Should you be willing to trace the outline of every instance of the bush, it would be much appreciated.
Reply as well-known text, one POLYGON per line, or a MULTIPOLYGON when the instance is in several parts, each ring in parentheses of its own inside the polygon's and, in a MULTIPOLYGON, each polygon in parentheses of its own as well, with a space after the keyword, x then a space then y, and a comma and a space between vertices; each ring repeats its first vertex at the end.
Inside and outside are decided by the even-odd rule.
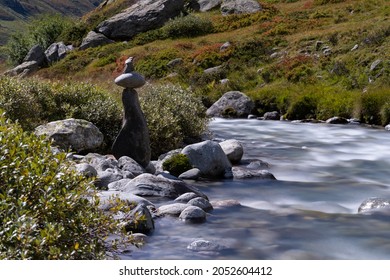
POLYGON ((191 14, 186 16, 181 16, 167 22, 162 29, 162 32, 166 34, 166 36, 170 38, 187 37, 193 37, 211 33, 213 32, 213 26, 212 22, 208 19, 202 18, 191 14))
POLYGON ((312 118, 316 118, 317 100, 313 96, 305 95, 304 95, 290 106, 287 112, 286 117, 287 119, 292 120, 308 119, 312 118))
POLYGON ((179 85, 167 84, 165 85, 152 85, 146 86, 141 89, 140 99, 141 105, 147 121, 151 140, 152 157, 155 158, 164 153, 177 148, 181 146, 185 143, 190 143, 200 139, 201 134, 205 132, 208 120, 205 114, 205 109, 201 101, 197 98, 188 90, 184 90, 179 85))
POLYGON ((193 168, 187 156, 183 154, 176 154, 171 157, 165 161, 164 160, 163 166, 163 170, 169 171, 170 173, 171 174, 177 177, 181 174, 193 168))
POLYGON ((18 120, 23 129, 28 130, 32 130, 39 125, 44 123, 61 119, 72 118, 77 118, 84 119, 91 122, 97 126, 104 135, 106 147, 110 147, 120 129, 122 116, 121 108, 117 101, 107 92, 95 86, 85 83, 70 83, 62 84, 46 82, 30 79, 20 80, 3 76, 0 80, 0 108, 6 112, 7 117, 13 120, 18 120))
POLYGON ((98 206, 98 202, 92 181, 75 173, 72 169, 64 154, 54 155, 49 143, 34 135, 23 132, 20 126, 5 119, 4 114, 0 113, 0 259, 101 259, 106 257, 107 244, 104 239, 117 228, 110 216, 102 213, 98 206))

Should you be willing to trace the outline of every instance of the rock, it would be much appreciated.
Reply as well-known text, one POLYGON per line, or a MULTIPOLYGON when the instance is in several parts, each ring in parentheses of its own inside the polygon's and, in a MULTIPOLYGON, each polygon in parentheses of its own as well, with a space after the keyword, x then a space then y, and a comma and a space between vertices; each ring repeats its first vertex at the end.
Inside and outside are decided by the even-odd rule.
POLYGON ((359 47, 358 43, 357 45, 356 43, 353 48, 352 47, 351 51, 354 51, 358 49, 359 47))
POLYGON ((214 209, 215 208, 224 208, 237 207, 242 206, 239 201, 231 199, 229 200, 224 200, 212 201, 210 202, 214 209))
POLYGON ((258 12, 262 10, 262 8, 258 1, 254 0, 223 0, 222 4, 221 5, 221 11, 223 15, 236 14, 247 14, 254 13, 258 12))
POLYGON ((175 67, 183 64, 184 62, 185 61, 181 58, 178 58, 174 59, 168 62, 167 65, 167 66, 171 68, 175 68, 175 67))
POLYGON ((71 50, 62 42, 56 42, 58 43, 54 43, 48 47, 44 54, 45 54, 46 59, 49 64, 56 62, 64 58, 65 58, 66 54, 71 50))
POLYGON ((229 42, 225 42, 220 48, 220 52, 223 52, 227 50, 231 47, 231 43, 229 42))
POLYGON ((21 64, 5 72, 4 75, 9 76, 14 76, 23 75, 23 77, 36 71, 39 69, 40 69, 40 65, 35 61, 27 61, 29 62, 24 62, 21 64))
POLYGON ((204 70, 204 73, 206 74, 213 75, 211 74, 216 74, 220 73, 223 69, 223 66, 221 65, 213 67, 212 67, 204 70))
POLYGON ((243 147, 240 141, 234 139, 230 139, 219 143, 219 144, 231 163, 233 164, 235 163, 239 163, 243 157, 244 151, 243 147))
POLYGON ((124 178, 126 179, 121 179, 117 181, 112 182, 108 184, 108 190, 115 191, 122 191, 127 184, 128 183, 134 178, 124 178))
POLYGON ((139 164, 134 160, 131 158, 127 156, 123 156, 118 159, 118 166, 121 170, 130 172, 136 176, 137 176, 146 172, 146 170, 139 164))
POLYGON ((181 194, 189 192, 193 192, 199 195, 199 196, 207 198, 206 196, 194 187, 183 182, 178 180, 171 180, 163 177, 152 175, 153 174, 144 173, 133 179, 129 183, 125 185, 122 191, 132 193, 136 195, 145 196, 151 196, 172 198, 176 198, 181 194))
POLYGON ((206 218, 206 212, 200 208, 196 206, 187 206, 181 213, 179 217, 182 221, 192 223, 201 223, 205 222, 206 218))
POLYGON ((246 118, 250 114, 254 107, 253 101, 247 96, 243 93, 238 91, 231 91, 226 93, 207 110, 206 114, 210 117, 222 117, 230 115, 231 116, 238 117, 246 118), (227 111, 231 111, 231 115, 230 113, 227 111))
POLYGON ((347 124, 349 123, 348 120, 342 117, 333 117, 326 120, 326 123, 331 124, 347 124))
POLYGON ((370 67, 370 71, 374 71, 382 62, 382 60, 380 59, 375 60, 373 63, 372 63, 370 67))
POLYGON ((259 160, 255 160, 257 161, 253 161, 249 163, 246 167, 246 168, 251 169, 260 169, 269 168, 269 164, 266 162, 259 160))
POLYGON ((98 173, 98 176, 96 181, 95 182, 95 186, 100 189, 108 190, 108 185, 111 183, 124 179, 124 174, 117 169, 108 168, 108 169, 98 173))
POLYGON ((199 252, 211 252, 220 253, 218 252, 228 249, 230 249, 224 245, 220 244, 215 241, 211 241, 200 239, 201 240, 196 240, 194 241, 190 244, 187 247, 188 250, 199 252))
POLYGON ((80 50, 84 50, 90 48, 92 48, 109 44, 116 42, 108 38, 104 35, 100 33, 98 33, 94 31, 90 31, 84 39, 83 39, 81 44, 79 48, 80 50))
POLYGON ((191 199, 187 204, 189 205, 196 206, 202 209, 207 212, 207 211, 211 211, 213 208, 209 201, 204 198, 200 197, 198 197, 191 199))
POLYGON ((28 62, 35 61, 39 67, 40 67, 46 64, 46 59, 45 54, 43 48, 39 45, 34 45, 29 51, 25 58, 24 58, 23 62, 28 62))
POLYGON ((247 179, 251 178, 264 179, 269 179, 274 180, 276 179, 272 173, 271 173, 267 170, 259 170, 249 169, 242 167, 234 167, 232 168, 233 176, 236 179, 247 179))
POLYGON ((98 194, 100 201, 99 208, 105 211, 107 211, 114 207, 117 204, 116 199, 120 199, 118 200, 125 202, 126 205, 130 205, 132 204, 139 205, 150 206, 154 207, 154 204, 148 200, 139 196, 128 193, 115 191, 100 191, 98 194))
POLYGON ((182 153, 188 156, 191 165, 199 169, 202 177, 210 178, 214 178, 223 177, 227 178, 231 177, 231 165, 226 155, 223 150, 219 144, 210 140, 186 146, 182 151, 182 153))
POLYGON ((376 198, 370 198, 366 200, 359 206, 358 211, 358 213, 371 214, 369 213, 378 212, 385 212, 390 213, 390 199, 376 198))
POLYGON ((122 87, 127 88, 137 88, 141 87, 145 84, 145 80, 143 76, 135 72, 131 72, 133 73, 129 73, 123 74, 119 76, 115 79, 115 84, 122 87))
POLYGON ((110 168, 114 169, 118 169, 118 161, 114 158, 109 156, 105 156, 98 154, 94 153, 90 153, 86 155, 82 161, 82 162, 86 162, 93 166, 98 172, 98 173, 110 168))
POLYGON ((204 12, 206 12, 219 7, 221 5, 222 1, 223 0, 197 0, 197 1, 199 5, 199 11, 204 12))
POLYGON ((181 174, 180 174, 178 178, 184 180, 197 180, 199 179, 201 175, 201 171, 197 168, 193 168, 189 170, 181 174))
POLYGON ((95 168, 89 164, 85 163, 79 163, 81 164, 76 164, 75 167, 76 171, 81 174, 88 178, 95 177, 96 177, 98 173, 97 172, 95 168))
POLYGON ((46 138, 53 140, 53 144, 65 150, 71 149, 77 152, 82 152, 95 150, 101 146, 103 142, 103 135, 97 127, 91 123, 85 120, 79 119, 74 119, 69 119, 51 122, 40 126, 35 129, 35 134, 39 136, 42 135, 46 135, 46 138))
POLYGON ((195 197, 199 197, 199 195, 195 193, 191 192, 187 193, 185 193, 181 195, 175 199, 175 202, 186 203, 187 203, 192 199, 197 198, 195 197))
POLYGON ((263 117, 264 117, 264 120, 280 120, 281 115, 280 114, 280 113, 276 111, 271 111, 273 112, 266 112, 263 117))
POLYGON ((390 131, 390 124, 389 124, 385 126, 385 130, 390 131))
POLYGON ((97 28, 98 32, 103 34, 107 37, 114 40, 128 40, 132 38, 137 34, 161 27, 166 22, 170 19, 178 16, 183 11, 185 4, 184 0, 147 0, 143 1, 139 1, 122 12, 110 18, 99 24, 97 28))
POLYGON ((230 80, 226 78, 227 79, 221 79, 219 82, 221 83, 219 84, 226 85, 230 82, 230 80))
POLYGON ((182 211, 188 207, 188 205, 181 203, 172 203, 174 204, 164 205, 159 207, 158 210, 158 214, 163 215, 167 215, 174 216, 178 217, 182 212, 182 211))
POLYGON ((152 232, 154 229, 154 222, 151 214, 147 207, 141 204, 139 204, 132 210, 122 218, 124 221, 124 227, 127 232, 138 233, 148 234, 152 232))
POLYGON ((315 46, 315 50, 318 51, 319 51, 322 46, 323 46, 324 42, 322 41, 316 41, 315 46))

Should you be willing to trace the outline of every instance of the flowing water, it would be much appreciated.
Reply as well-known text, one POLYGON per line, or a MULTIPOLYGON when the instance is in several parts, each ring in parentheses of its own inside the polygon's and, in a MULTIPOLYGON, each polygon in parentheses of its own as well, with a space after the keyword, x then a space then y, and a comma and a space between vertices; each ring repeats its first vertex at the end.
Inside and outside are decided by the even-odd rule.
POLYGON ((379 259, 390 259, 390 214, 366 215, 356 213, 359 206, 365 199, 372 197, 390 198, 390 150, 388 146, 390 133, 382 129, 366 128, 354 125, 336 125, 297 123, 274 121, 216 119, 209 125, 214 138, 237 139, 243 143, 245 151, 244 160, 261 160, 269 163, 269 170, 278 180, 247 179, 243 180, 227 180, 216 182, 197 182, 196 186, 200 189, 212 200, 222 200, 233 199, 239 201, 242 206, 214 209, 203 224, 190 225, 184 224, 176 218, 167 217, 156 220, 156 230, 142 249, 134 251, 123 257, 127 259, 379 259), (223 245, 226 249, 211 253, 201 253, 192 251, 186 248, 191 242, 198 239, 208 240, 223 245))

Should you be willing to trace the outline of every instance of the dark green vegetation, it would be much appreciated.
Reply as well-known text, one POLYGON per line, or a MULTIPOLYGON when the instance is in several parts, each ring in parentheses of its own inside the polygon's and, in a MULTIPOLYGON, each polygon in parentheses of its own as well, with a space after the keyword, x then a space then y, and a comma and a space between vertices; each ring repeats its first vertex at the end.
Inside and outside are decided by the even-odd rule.
POLYGON ((70 163, 66 159, 66 154, 64 153, 54 155, 49 142, 44 141, 33 134, 23 132, 19 124, 13 123, 5 118, 3 113, 0 113, 0 259, 102 259, 107 257, 107 251, 113 252, 116 247, 116 243, 106 243, 105 238, 111 234, 121 234, 119 223, 115 221, 111 215, 102 212, 98 207, 98 198, 94 189, 92 179, 87 179, 73 171, 70 163))
POLYGON ((164 160, 163 166, 163 170, 169 171, 171 175, 177 176, 191 169, 192 167, 189 160, 187 156, 183 154, 176 154, 171 157, 165 161, 164 160))

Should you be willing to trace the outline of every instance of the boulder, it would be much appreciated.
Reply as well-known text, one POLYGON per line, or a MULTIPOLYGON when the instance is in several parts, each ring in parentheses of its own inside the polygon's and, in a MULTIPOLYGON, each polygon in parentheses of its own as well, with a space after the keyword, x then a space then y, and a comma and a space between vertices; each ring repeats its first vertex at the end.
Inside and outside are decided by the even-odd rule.
POLYGON ((390 124, 389 124, 385 126, 385 130, 390 131, 390 124))
POLYGON ((156 176, 148 173, 144 173, 133 179, 123 187, 122 191, 130 193, 141 196, 150 196, 172 198, 176 198, 180 195, 184 193, 190 192, 194 192, 200 196, 207 198, 206 196, 194 187, 187 184, 182 181, 168 179, 161 176, 156 176))
POLYGON ((122 173, 119 169, 115 169, 109 168, 101 172, 99 172, 97 178, 95 182, 95 186, 100 189, 103 189, 108 190, 108 185, 112 183, 131 176, 130 174, 123 172, 122 173))
POLYGON ((243 147, 240 141, 234 139, 230 139, 225 141, 219 143, 219 144, 226 155, 232 164, 240 162, 242 158, 244 151, 243 147))
POLYGON ((124 227, 127 232, 136 233, 140 233, 147 234, 151 233, 154 229, 154 221, 152 216, 149 210, 145 205, 139 204, 136 207, 128 213, 119 218, 124 221, 123 224, 124 227))
POLYGON ((25 58, 24 58, 23 62, 29 62, 34 61, 38 64, 37 65, 41 67, 42 66, 45 64, 46 64, 46 59, 45 55, 44 50, 40 45, 34 45, 29 51, 25 58))
POLYGON ((85 163, 79 163, 81 164, 76 164, 75 167, 76 171, 81 174, 88 178, 92 177, 96 177, 98 173, 97 172, 95 168, 89 164, 85 163))
POLYGON ((276 111, 271 111, 273 112, 266 112, 263 117, 265 121, 266 120, 280 120, 281 115, 280 114, 280 113, 276 111))
POLYGON ((211 211, 213 208, 209 201, 204 198, 200 197, 198 197, 191 199, 187 204, 189 205, 196 206, 202 209, 207 212, 207 211, 211 211))
POLYGON ((272 173, 271 173, 267 170, 261 170, 249 169, 242 167, 234 167, 232 168, 233 176, 236 179, 247 179, 251 178, 264 179, 269 179, 274 180, 276 179, 272 173))
POLYGON ((328 119, 327 118, 326 123, 331 124, 348 124, 349 122, 346 118, 340 117, 333 117, 328 119))
POLYGON ((21 64, 5 72, 4 75, 9 76, 16 76, 21 75, 25 76, 34 72, 40 69, 40 65, 35 61, 27 61, 29 62, 24 62, 21 64))
POLYGON ((123 156, 118 159, 118 168, 122 169, 121 170, 130 172, 136 176, 137 176, 146 172, 146 170, 139 164, 134 160, 131 158, 127 156, 123 156))
POLYGON ((373 197, 375 198, 370 198, 366 200, 360 205, 358 209, 358 213, 371 214, 369 213, 378 212, 385 212, 390 213, 390 199, 379 198, 373 197))
POLYGON ((126 179, 121 179, 117 181, 112 182, 108 184, 108 190, 113 191, 122 191, 123 189, 133 178, 124 178, 126 179))
POLYGON ((186 146, 182 151, 182 153, 188 156, 191 165, 199 169, 201 173, 201 177, 210 178, 231 178, 231 164, 229 160, 223 150, 219 144, 210 140, 186 146))
POLYGON ((243 93, 238 91, 231 91, 226 93, 207 110, 206 114, 210 117, 224 117, 228 116, 233 117, 241 117, 246 118, 250 114, 254 107, 254 102, 247 96, 243 93))
POLYGON ((116 42, 108 38, 104 35, 96 32, 94 31, 90 31, 84 39, 83 39, 81 44, 79 48, 80 50, 84 50, 90 48, 92 48, 109 44, 116 42))
POLYGON ((199 6, 199 11, 204 12, 206 12, 216 8, 220 7, 222 0, 195 0, 198 2, 199 6))
POLYGON ((137 34, 161 27, 168 20, 177 16, 183 11, 185 4, 185 0, 146 0, 144 1, 139 1, 122 12, 110 18, 99 24, 97 28, 98 32, 103 34, 107 37, 114 40, 128 40, 132 38, 137 34))
POLYGON ((196 206, 187 206, 181 213, 179 217, 182 221, 190 223, 201 223, 205 222, 206 218, 206 212, 200 208, 196 206))
POLYGON ((258 1, 254 0, 223 0, 222 4, 221 5, 221 11, 223 15, 236 14, 247 14, 254 13, 258 12, 262 10, 262 8, 258 1))
POLYGON ((190 200, 200 196, 195 193, 191 192, 188 193, 185 193, 181 195, 175 199, 176 202, 185 203, 189 202, 190 200))
POLYGON ((175 203, 171 204, 165 205, 159 207, 158 210, 158 214, 163 215, 167 215, 174 216, 178 217, 182 212, 182 211, 188 207, 188 205, 181 203, 175 203))
POLYGON ((48 63, 50 64, 58 61, 64 58, 65 58, 66 55, 71 49, 66 46, 63 42, 56 42, 58 43, 54 43, 48 47, 48 48, 45 52, 45 56, 48 63))
POLYGON ((51 122, 40 126, 35 129, 35 135, 46 135, 46 138, 53 140, 53 144, 65 150, 71 149, 77 152, 82 152, 95 150, 101 146, 103 142, 103 135, 97 127, 91 123, 85 120, 79 119, 74 119, 69 119, 51 122))
POLYGON ((184 180, 198 180, 201 175, 201 171, 197 168, 193 168, 189 170, 181 174, 180 174, 178 178, 184 180))
POLYGON ((187 247, 187 249, 193 251, 202 253, 206 252, 210 253, 211 252, 218 253, 221 251, 229 249, 230 248, 224 245, 225 244, 220 244, 216 241, 212 241, 201 239, 193 241, 191 244, 190 243, 187 247))
POLYGON ((109 211, 108 210, 116 205, 116 200, 118 199, 123 202, 127 205, 136 204, 134 205, 139 205, 139 204, 147 206, 153 206, 154 208, 154 204, 148 200, 139 196, 128 193, 115 191, 101 191, 98 193, 99 199, 99 208, 105 211, 109 211))

